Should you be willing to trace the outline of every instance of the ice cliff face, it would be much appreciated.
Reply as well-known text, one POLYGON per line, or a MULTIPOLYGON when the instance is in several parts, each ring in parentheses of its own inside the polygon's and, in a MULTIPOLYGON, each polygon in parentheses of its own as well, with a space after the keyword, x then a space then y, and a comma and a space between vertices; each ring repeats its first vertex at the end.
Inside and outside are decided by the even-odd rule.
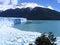
MULTIPOLYGON (((15 19, 17 18, 12 19, 14 18, 0 18, 0 45, 27 45, 32 42, 34 42, 35 38, 38 36, 40 36, 40 33, 34 32, 28 32, 17 29, 12 27, 14 24, 14 19, 15 19)), ((18 18, 17 19, 18 21, 18 18)))
POLYGON ((8 17, 0 17, 0 23, 0 27, 3 27, 1 25, 6 26, 13 26, 15 24, 23 24, 27 22, 27 19, 25 18, 16 18, 10 17, 12 18, 8 17))

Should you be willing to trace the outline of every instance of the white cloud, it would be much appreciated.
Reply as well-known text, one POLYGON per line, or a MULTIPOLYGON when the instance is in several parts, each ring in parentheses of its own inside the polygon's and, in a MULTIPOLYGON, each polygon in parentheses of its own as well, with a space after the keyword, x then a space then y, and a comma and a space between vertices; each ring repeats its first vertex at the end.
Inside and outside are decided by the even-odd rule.
POLYGON ((48 6, 47 8, 54 10, 52 6, 48 6))
POLYGON ((11 8, 12 9, 14 9, 13 5, 0 5, 0 10, 3 10, 4 11, 11 8))
POLYGON ((29 8, 39 7, 48 8, 54 10, 52 7, 53 6, 48 6, 46 7, 42 5, 39 5, 35 3, 21 3, 21 5, 16 5, 18 6, 14 5, 0 5, 0 10, 3 10, 4 11, 8 9, 12 9, 19 8, 24 8, 31 7, 29 8))
POLYGON ((10 2, 11 1, 11 5, 17 5, 18 4, 18 0, 4 0, 0 0, 1 3, 2 1, 3 5, 8 5, 10 2))
POLYGON ((0 0, 1 3, 3 0, 0 0))
MULTIPOLYGON (((46 6, 39 5, 35 3, 20 3, 22 4, 17 6, 15 5, 0 5, 0 10, 3 10, 4 11, 11 8, 13 9, 18 8, 27 8, 28 7, 33 8, 37 6, 38 7, 44 7, 46 6)), ((6 2, 6 4, 7 4, 7 3, 6 2)))
POLYGON ((11 0, 3 0, 3 4, 6 5, 8 5, 10 1, 11 0))
POLYGON ((13 5, 17 5, 18 4, 18 0, 11 0, 12 4, 13 5))
POLYGON ((60 0, 57 0, 57 3, 60 3, 60 0))
POLYGON ((50 5, 46 7, 42 5, 38 5, 37 3, 21 3, 20 8, 24 8, 29 7, 33 8, 36 7, 48 8, 54 10, 52 6, 50 6, 50 5))
POLYGON ((22 3, 20 4, 24 6, 21 7, 26 7, 24 8, 29 7, 33 8, 37 6, 38 7, 44 7, 46 6, 39 5, 35 3, 22 3))
POLYGON ((21 5, 22 9, 24 6, 24 8, 29 7, 34 8, 35 7, 39 7, 48 8, 54 10, 52 6, 50 6, 50 5, 46 7, 42 5, 38 5, 37 3, 21 3, 22 7, 21 5))

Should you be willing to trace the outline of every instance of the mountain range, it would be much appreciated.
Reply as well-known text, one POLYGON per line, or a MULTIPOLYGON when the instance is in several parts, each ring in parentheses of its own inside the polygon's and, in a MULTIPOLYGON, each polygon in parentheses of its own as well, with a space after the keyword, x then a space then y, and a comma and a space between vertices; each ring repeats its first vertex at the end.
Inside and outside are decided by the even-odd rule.
POLYGON ((33 8, 30 7, 22 8, 9 9, 8 9, 4 11, 0 11, 0 17, 18 17, 27 18, 29 20, 60 20, 60 12, 47 8, 39 7, 37 6, 33 8))

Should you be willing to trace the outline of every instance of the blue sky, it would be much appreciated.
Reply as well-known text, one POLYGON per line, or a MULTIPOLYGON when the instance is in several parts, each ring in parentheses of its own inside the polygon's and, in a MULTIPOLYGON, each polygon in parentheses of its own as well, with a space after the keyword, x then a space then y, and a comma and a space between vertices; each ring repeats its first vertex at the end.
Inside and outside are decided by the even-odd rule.
POLYGON ((50 6, 56 10, 60 12, 60 0, 19 0, 19 2, 18 0, 19 4, 25 2, 29 2, 27 3, 31 2, 36 3, 40 5, 47 6, 45 7, 50 6))
MULTIPOLYGON (((60 0, 15 0, 16 1, 18 2, 14 3, 14 4, 18 3, 16 4, 26 3, 24 2, 31 3, 36 3, 40 5, 42 5, 46 7, 50 6, 55 10, 60 12, 60 0)), ((0 4, 4 4, 2 3, 4 1, 5 3, 5 4, 9 2, 8 1, 8 0, 4 0, 0 0, 0 4)), ((10 2, 9 3, 11 3, 11 1, 12 0, 9 0, 10 2)), ((13 0, 12 1, 13 2, 15 1, 13 0)))

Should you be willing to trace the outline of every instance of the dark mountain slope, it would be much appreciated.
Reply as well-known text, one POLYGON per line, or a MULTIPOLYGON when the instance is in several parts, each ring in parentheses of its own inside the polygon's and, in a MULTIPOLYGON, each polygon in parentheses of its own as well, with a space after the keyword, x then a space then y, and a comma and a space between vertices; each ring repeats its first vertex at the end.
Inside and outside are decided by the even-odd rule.
POLYGON ((44 19, 49 20, 53 20, 60 19, 60 12, 55 11, 50 9, 45 8, 35 7, 31 12, 29 16, 29 19, 39 19, 37 20, 41 19, 46 20, 44 19))
POLYGON ((13 9, 9 9, 0 13, 0 17, 22 17, 26 18, 30 20, 60 20, 60 12, 57 12, 57 11, 46 8, 36 7, 32 9, 28 7, 26 8, 18 9, 20 8, 13 9))

